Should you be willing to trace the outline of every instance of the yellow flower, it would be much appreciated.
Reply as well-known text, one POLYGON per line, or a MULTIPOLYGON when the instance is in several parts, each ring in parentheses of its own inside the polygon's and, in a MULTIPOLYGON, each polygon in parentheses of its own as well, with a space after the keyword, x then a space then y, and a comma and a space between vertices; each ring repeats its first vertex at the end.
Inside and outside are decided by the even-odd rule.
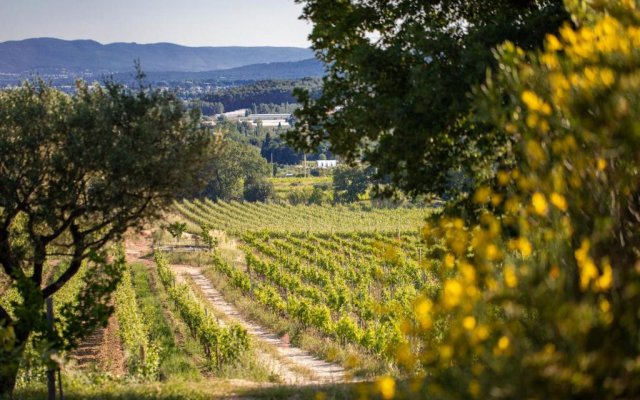
POLYGON ((543 216, 547 214, 548 212, 548 205, 545 197, 542 193, 538 192, 537 192, 533 194, 532 199, 532 204, 536 213, 543 216))
POLYGON ((604 171, 606 167, 606 161, 602 158, 598 158, 597 161, 597 169, 601 171, 604 171))
POLYGON ((481 204, 488 202, 490 198, 491 194, 491 190, 489 187, 483 186, 479 188, 478 188, 475 193, 473 198, 474 202, 481 204))
POLYGON ((509 172, 505 171, 499 171, 497 174, 498 181, 499 185, 504 186, 505 186, 509 183, 510 179, 510 175, 509 172))
POLYGON ((591 259, 592 258, 587 258, 583 263, 579 263, 580 271, 580 286, 583 291, 588 287, 590 282, 598 277, 598 272, 597 268, 591 259))
POLYGON ((522 100, 528 108, 532 111, 539 112, 545 115, 550 115, 552 111, 550 105, 543 100, 539 97, 533 92, 528 90, 526 90, 522 93, 521 98, 522 100))
POLYGON ((486 340, 489 336, 489 330, 487 326, 485 325, 479 325, 474 331, 475 336, 480 340, 486 340))
POLYGON ((507 287, 512 288, 516 287, 518 280, 516 275, 514 266, 512 265, 507 265, 504 269, 504 277, 505 283, 507 287))
POLYGON ((396 386, 395 385, 395 381, 392 377, 388 376, 383 376, 376 381, 376 386, 381 395, 383 399, 390 399, 394 398, 396 386))
POLYGON ((603 313, 607 313, 610 309, 610 304, 606 299, 602 299, 599 304, 600 309, 603 313))
POLYGON ((443 345, 439 347, 439 349, 440 357, 445 361, 446 361, 450 360, 453 355, 454 351, 453 352, 453 347, 448 345, 443 345))
POLYGON ((480 394, 481 389, 480 385, 477 380, 473 379, 475 380, 471 380, 469 384, 469 393, 470 393, 472 397, 477 398, 480 394))
POLYGON ((434 304, 428 299, 421 299, 417 304, 415 308, 416 317, 420 323, 422 328, 426 329, 430 328, 432 324, 431 313, 432 308, 434 304))
POLYGON ((451 254, 449 253, 445 256, 444 261, 444 265, 448 268, 453 268, 455 264, 455 257, 451 254))
POLYGON ((476 277, 476 273, 475 268, 471 265, 467 263, 463 263, 460 267, 460 270, 463 277, 466 283, 472 284, 475 283, 476 277))
POLYGON ((608 68, 604 68, 600 70, 600 79, 604 86, 608 87, 612 85, 615 79, 615 78, 614 74, 612 70, 608 68))
POLYGON ((562 45, 555 35, 547 34, 546 37, 546 47, 548 51, 552 51, 553 52, 558 51, 562 49, 562 45))
POLYGON ((498 341, 497 346, 499 350, 504 351, 508 349, 510 344, 510 341, 508 337, 506 336, 502 336, 498 341))
POLYGON ((611 288, 613 280, 613 273, 612 268, 608 261, 605 261, 603 267, 603 272, 601 276, 596 280, 596 287, 601 291, 605 291, 611 288))
POLYGON ((551 202, 554 206, 562 211, 566 211, 567 209, 567 203, 565 197, 555 192, 551 194, 550 199, 551 202))
POLYGON ((450 308, 457 306, 460 302, 463 291, 462 285, 456 280, 447 280, 444 285, 444 299, 443 299, 445 307, 450 308))
POLYGON ((553 54, 546 53, 548 54, 542 54, 541 59, 542 63, 549 69, 555 69, 559 67, 559 65, 557 57, 553 54))
POLYGON ((521 253, 522 257, 526 259, 527 258, 532 254, 532 246, 528 239, 523 237, 521 237, 512 242, 513 243, 515 248, 521 253))
POLYGON ((490 244, 486 247, 485 254, 486 259, 492 261, 497 259, 499 255, 498 247, 494 244, 490 244))
POLYGON ((462 324, 465 329, 470 331, 474 329, 476 325, 476 319, 472 316, 468 316, 463 319, 462 324))

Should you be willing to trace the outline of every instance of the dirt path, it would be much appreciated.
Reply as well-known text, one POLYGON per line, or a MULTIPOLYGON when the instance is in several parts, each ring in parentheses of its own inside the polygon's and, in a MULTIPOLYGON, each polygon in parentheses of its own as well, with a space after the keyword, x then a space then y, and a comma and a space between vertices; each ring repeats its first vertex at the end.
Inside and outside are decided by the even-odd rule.
POLYGON ((314 384, 343 382, 345 378, 345 370, 339 365, 316 358, 305 351, 293 346, 281 338, 258 325, 243 318, 233 305, 227 302, 206 277, 202 275, 198 268, 187 266, 173 266, 177 273, 183 275, 190 275, 194 282, 202 291, 211 304, 216 310, 227 318, 241 325, 257 340, 275 349, 277 354, 277 358, 265 352, 261 356, 272 371, 280 376, 286 384, 314 384))
MULTIPOLYGON (((201 272, 199 268, 186 265, 171 265, 179 279, 188 275, 204 294, 215 311, 226 319, 239 324, 245 328, 250 335, 263 345, 255 348, 255 355, 259 361, 263 365, 286 384, 316 384, 342 382, 345 380, 345 371, 340 365, 319 359, 296 347, 290 346, 288 342, 262 327, 243 318, 233 305, 226 301, 201 272), (267 348, 267 352, 262 348, 267 348)), ((153 262, 143 257, 150 252, 148 235, 143 234, 126 241, 126 253, 129 262, 140 262, 150 266, 153 262)), ((234 252, 242 254, 237 248, 235 241, 225 238, 225 245, 233 248, 234 252)), ((225 321, 219 321, 223 325, 225 321)))
POLYGON ((108 324, 106 328, 97 328, 91 335, 81 342, 77 349, 70 354, 70 359, 75 361, 80 368, 90 368, 94 367, 103 372, 108 372, 114 376, 124 376, 125 372, 125 362, 124 351, 118 335, 118 322, 113 314, 108 320, 108 324))

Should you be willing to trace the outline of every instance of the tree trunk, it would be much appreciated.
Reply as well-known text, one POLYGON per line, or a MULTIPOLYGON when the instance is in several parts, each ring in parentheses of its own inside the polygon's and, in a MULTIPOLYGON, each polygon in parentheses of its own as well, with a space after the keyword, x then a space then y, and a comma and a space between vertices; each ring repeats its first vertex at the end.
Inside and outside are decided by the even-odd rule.
POLYGON ((24 350, 24 345, 18 345, 18 347, 8 351, 0 351, 0 399, 12 399, 19 368, 19 361, 22 357, 24 350))

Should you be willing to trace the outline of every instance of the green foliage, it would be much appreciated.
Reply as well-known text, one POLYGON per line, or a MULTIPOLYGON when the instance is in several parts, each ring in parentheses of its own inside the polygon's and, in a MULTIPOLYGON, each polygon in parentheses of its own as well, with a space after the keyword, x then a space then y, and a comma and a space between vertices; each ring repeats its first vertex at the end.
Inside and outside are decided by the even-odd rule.
POLYGON ((257 182, 270 176, 271 170, 266 160, 262 158, 256 148, 250 145, 230 140, 225 138, 216 149, 204 173, 208 183, 201 195, 213 200, 239 200, 243 199, 245 182, 257 182))
MULTIPOLYGON (((0 204, 0 261, 3 275, 17 291, 21 301, 13 304, 12 314, 0 306, 0 326, 13 328, 15 339, 12 352, 0 351, 0 364, 7 366, 0 371, 0 396, 12 391, 21 354, 30 336, 60 345, 46 326, 43 311, 44 299, 58 292, 81 268, 88 258, 87 269, 104 264, 104 245, 120 238, 126 230, 158 216, 171 205, 174 197, 187 194, 200 184, 199 177, 205 159, 203 151, 209 147, 210 135, 200 128, 198 112, 188 112, 172 94, 143 87, 133 91, 111 82, 90 87, 79 82, 76 94, 69 96, 40 82, 0 92, 0 204), (63 258, 52 282, 43 281, 43 268, 51 253, 63 258)), ((117 274, 112 270, 105 275, 89 273, 97 279, 81 293, 76 305, 67 311, 69 320, 76 319, 76 329, 67 332, 66 343, 72 344, 105 319, 109 311, 108 293, 117 281, 117 274)))
POLYGON ((321 81, 316 78, 305 78, 297 80, 270 80, 258 81, 252 84, 236 86, 219 90, 204 96, 203 101, 210 103, 221 103, 226 110, 234 110, 246 108, 251 109, 253 113, 262 112, 266 111, 271 108, 263 109, 254 109, 257 104, 268 103, 282 104, 283 103, 295 103, 296 100, 292 93, 295 88, 303 88, 317 95, 321 87, 321 81))
POLYGON ((186 231, 187 227, 186 223, 185 223, 177 221, 173 223, 172 223, 167 226, 167 229, 172 236, 176 241, 176 242, 179 241, 182 236, 186 231))
POLYGON ((339 232, 370 232, 393 233, 418 231, 415 227, 423 224, 426 218, 439 210, 414 207, 378 208, 357 204, 345 205, 315 206, 266 203, 213 202, 206 199, 192 202, 186 200, 176 204, 175 208, 185 219, 195 225, 210 224, 212 228, 233 234, 266 229, 270 231, 295 233, 306 232, 322 233, 339 232))
POLYGON ((403 318, 410 316, 419 289, 427 287, 433 289, 434 285, 422 271, 415 248, 417 235, 405 235, 401 237, 359 232, 345 233, 339 235, 321 234, 296 234, 261 231, 242 235, 247 269, 230 266, 217 252, 212 257, 217 271, 227 276, 231 284, 266 308, 297 323, 304 329, 310 329, 321 335, 386 359, 391 359, 396 348, 408 343, 400 326, 403 318), (390 258, 396 258, 391 268, 390 258))
POLYGON ((340 166, 334 171, 333 178, 334 202, 343 203, 350 203, 359 201, 361 196, 365 195, 373 183, 373 177, 376 171, 371 167, 362 167, 358 166, 354 167, 340 166))
POLYGON ((450 174, 458 172, 481 180, 490 175, 493 162, 508 161, 510 140, 490 125, 468 120, 472 105, 467 91, 484 80, 486 69, 497 66, 490 50, 507 39, 526 49, 538 48, 547 32, 555 32, 568 17, 561 0, 513 2, 508 0, 438 1, 399 0, 392 4, 382 0, 364 1, 296 0, 304 5, 303 16, 313 24, 310 40, 318 58, 328 66, 319 99, 300 89, 295 92, 303 107, 296 112, 296 131, 287 134, 289 141, 302 149, 312 149, 325 140, 331 142, 331 151, 350 160, 362 160, 377 168, 378 176, 390 176, 395 185, 411 194, 428 193, 455 194, 450 182, 450 174))
POLYGON ((124 251, 120 249, 116 249, 112 252, 113 262, 109 263, 103 258, 96 255, 91 255, 88 260, 92 267, 85 267, 79 275, 69 282, 69 288, 65 287, 63 292, 57 292, 54 301, 62 304, 58 309, 57 343, 54 348, 66 350, 70 350, 76 347, 81 339, 88 336, 99 326, 106 326, 107 319, 113 311, 113 306, 109 304, 112 298, 112 294, 120 282, 126 267, 124 251))
POLYGON ((443 290, 416 302, 414 333, 423 340, 423 351, 416 358, 404 357, 408 365, 425 367, 423 394, 428 398, 636 398, 640 393, 640 322, 637 311, 640 307, 640 146, 638 122, 640 111, 640 12, 636 1, 603 1, 590 6, 578 1, 577 30, 566 24, 556 36, 548 35, 543 53, 526 52, 509 42, 497 49, 499 68, 476 93, 479 119, 486 119, 514 137, 518 163, 513 168, 500 170, 493 185, 478 188, 472 198, 483 210, 477 224, 449 218, 436 221, 423 230, 425 239, 442 238, 448 249, 440 274, 443 290))
POLYGON ((263 157, 270 162, 279 164, 292 165, 299 164, 303 159, 303 154, 299 152, 286 144, 286 142, 279 137, 271 137, 270 133, 267 133, 264 141, 262 144, 260 152, 263 157))
POLYGON ((132 283, 131 272, 127 269, 122 276, 122 280, 119 285, 115 293, 115 314, 118 321, 119 333, 125 353, 127 367, 129 371, 129 376, 136 378, 140 378, 153 380, 157 378, 160 361, 160 356, 162 349, 157 347, 156 343, 150 340, 151 333, 148 325, 140 311, 137 303, 136 296, 132 283))
POLYGON ((211 226, 210 225, 205 223, 201 225, 201 233, 200 235, 204 243, 208 246, 210 250, 214 249, 218 245, 218 241, 216 237, 212 236, 210 232, 211 228, 211 226))
POLYGON ((253 202, 265 202, 274 198, 275 194, 273 184, 269 180, 262 178, 264 179, 253 180, 255 179, 247 179, 245 182, 243 196, 246 201, 253 202))
POLYGON ((330 195, 327 186, 323 186, 315 185, 306 203, 320 206, 328 202, 330 195))
POLYGON ((192 381, 200 379, 200 373, 187 352, 183 343, 177 343, 174 334, 175 325, 170 324, 166 316, 167 311, 162 308, 168 300, 161 288, 156 286, 157 280, 151 269, 142 264, 133 264, 131 268, 132 281, 136 294, 136 301, 143 321, 145 321, 150 343, 159 350, 160 363, 158 367, 158 381, 164 381, 177 378, 184 381, 192 381))
POLYGON ((212 315, 209 315, 197 300, 187 284, 176 284, 176 278, 162 254, 156 254, 155 258, 159 276, 162 283, 184 322, 188 326, 192 336, 199 340, 211 366, 219 368, 225 364, 235 362, 243 352, 249 348, 249 338, 245 329, 235 324, 225 328, 220 327, 212 315))
POLYGON ((287 194, 286 199, 290 205, 303 205, 307 203, 311 194, 309 190, 303 189, 291 189, 287 194))

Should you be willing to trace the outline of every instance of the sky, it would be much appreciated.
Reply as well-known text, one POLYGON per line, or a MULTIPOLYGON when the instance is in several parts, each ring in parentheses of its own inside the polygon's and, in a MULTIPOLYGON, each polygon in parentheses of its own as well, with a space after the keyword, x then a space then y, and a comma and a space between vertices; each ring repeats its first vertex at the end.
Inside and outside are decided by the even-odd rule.
POLYGON ((15 40, 37 37, 51 37, 63 39, 91 39, 102 43, 123 42, 150 43, 167 42, 190 46, 283 46, 310 47, 307 37, 311 30, 310 23, 298 19, 303 7, 292 0, 0 0, 0 41, 15 40))

